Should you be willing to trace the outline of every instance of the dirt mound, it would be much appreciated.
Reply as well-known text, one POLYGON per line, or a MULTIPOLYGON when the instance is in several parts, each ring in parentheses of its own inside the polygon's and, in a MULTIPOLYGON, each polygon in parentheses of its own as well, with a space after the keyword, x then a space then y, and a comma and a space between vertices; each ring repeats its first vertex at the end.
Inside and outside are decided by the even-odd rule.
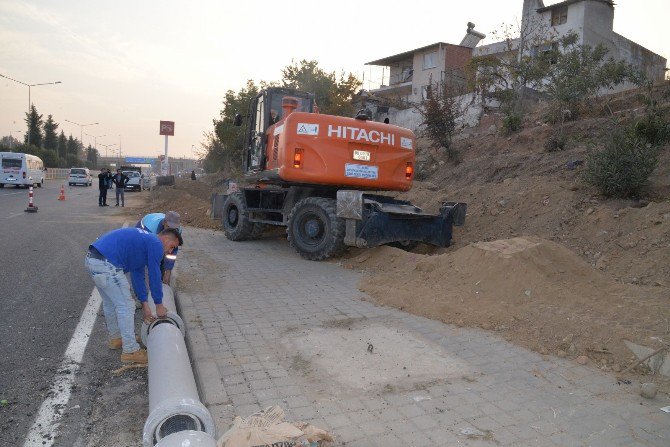
POLYGON ((211 186, 199 181, 183 180, 178 180, 174 186, 159 186, 152 189, 149 199, 143 208, 131 210, 132 215, 138 219, 147 213, 162 212, 173 210, 180 214, 182 225, 194 226, 209 229, 221 229, 220 221, 213 220, 209 217, 211 186))
POLYGON ((535 237, 519 237, 511 239, 474 243, 453 252, 430 256, 406 252, 388 247, 361 253, 350 260, 352 265, 373 271, 373 275, 365 278, 360 285, 361 290, 371 295, 379 304, 390 305, 415 314, 461 326, 474 326, 498 332, 508 339, 542 353, 574 357, 586 355, 606 369, 622 370, 629 362, 631 354, 625 346, 623 339, 649 345, 651 336, 665 336, 670 315, 666 296, 657 288, 646 288, 620 284, 592 267, 562 245, 535 237))

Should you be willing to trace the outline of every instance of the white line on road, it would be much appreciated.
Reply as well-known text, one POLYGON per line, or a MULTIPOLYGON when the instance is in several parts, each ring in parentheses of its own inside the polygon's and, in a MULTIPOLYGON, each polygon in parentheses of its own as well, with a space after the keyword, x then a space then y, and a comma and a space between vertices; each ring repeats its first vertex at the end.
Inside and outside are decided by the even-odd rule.
MULTIPOLYGON (((24 443, 23 447, 51 447, 57 435, 60 421, 70 397, 75 376, 79 369, 102 301, 98 291, 95 286, 66 350, 63 360, 55 377, 47 398, 42 404, 38 412, 36 419, 29 432, 24 443)), ((128 222, 124 222, 123 228, 128 227, 128 222)))
POLYGON ((10 193, 6 193, 0 194, 0 197, 4 196, 20 194, 28 194, 25 192, 14 192, 10 193))
POLYGON ((24 447, 48 447, 52 446, 63 414, 70 397, 76 373, 79 369, 88 342, 101 304, 101 298, 95 286, 65 353, 64 358, 55 377, 47 398, 41 405, 36 419, 27 436, 24 447))

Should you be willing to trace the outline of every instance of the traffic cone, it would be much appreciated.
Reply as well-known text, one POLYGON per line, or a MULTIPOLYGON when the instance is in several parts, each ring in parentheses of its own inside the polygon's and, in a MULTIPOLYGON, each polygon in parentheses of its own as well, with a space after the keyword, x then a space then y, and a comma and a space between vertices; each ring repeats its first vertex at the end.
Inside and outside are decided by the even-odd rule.
POLYGON ((63 201, 67 199, 65 199, 64 185, 61 185, 60 195, 58 199, 59 201, 63 201))
POLYGON ((28 207, 23 211, 33 213, 38 211, 38 207, 34 206, 33 199, 33 188, 34 187, 30 186, 29 191, 29 200, 28 207))

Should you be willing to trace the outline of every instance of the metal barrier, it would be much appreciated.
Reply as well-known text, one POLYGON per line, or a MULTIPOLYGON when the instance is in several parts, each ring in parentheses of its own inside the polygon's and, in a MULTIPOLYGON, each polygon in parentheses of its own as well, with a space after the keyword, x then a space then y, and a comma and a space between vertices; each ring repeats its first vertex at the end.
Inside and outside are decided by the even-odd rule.
POLYGON ((47 171, 43 174, 45 174, 45 180, 64 179, 68 178, 70 169, 68 168, 47 168, 47 171))

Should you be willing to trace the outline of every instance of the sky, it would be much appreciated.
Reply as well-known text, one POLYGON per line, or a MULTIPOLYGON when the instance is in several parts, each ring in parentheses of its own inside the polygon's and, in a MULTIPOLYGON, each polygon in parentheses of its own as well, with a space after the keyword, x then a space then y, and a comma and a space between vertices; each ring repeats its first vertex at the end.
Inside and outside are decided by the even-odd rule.
MULTIPOLYGON (((58 84, 31 87, 31 101, 45 118, 51 113, 66 135, 83 136, 84 145, 97 143, 101 155, 115 155, 120 144, 123 156, 156 156, 164 151, 164 137, 159 135, 159 120, 175 121, 175 135, 169 138, 169 156, 196 158, 206 133, 213 129, 212 120, 218 117, 226 90, 240 90, 247 80, 280 81, 282 68, 303 59, 316 60, 326 71, 351 72, 364 81, 363 89, 376 88, 381 81, 381 70, 365 66, 367 62, 437 42, 460 43, 469 22, 476 23, 476 30, 489 35, 481 44, 493 43, 490 33, 520 20, 522 0, 433 1, 417 0, 410 2, 343 0, 335 2, 301 0, 272 2, 256 0, 232 1, 76 0, 0 0, 0 74, 31 84, 62 81, 58 84), (100 123, 81 127, 65 120, 81 124, 100 123)), ((670 0, 616 0, 614 30, 666 58, 670 57, 670 40, 665 30, 670 8, 670 0)), ((23 136, 28 100, 28 87, 0 77, 0 135, 23 136)), ((545 0, 546 6, 559 2, 545 0)))

